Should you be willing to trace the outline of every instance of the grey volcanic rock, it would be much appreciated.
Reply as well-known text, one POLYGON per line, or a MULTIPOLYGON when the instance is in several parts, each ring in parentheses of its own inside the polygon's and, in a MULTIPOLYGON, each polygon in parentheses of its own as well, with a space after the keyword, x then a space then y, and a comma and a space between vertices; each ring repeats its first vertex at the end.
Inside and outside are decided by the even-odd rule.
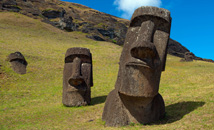
POLYGON ((90 104, 91 100, 91 86, 93 86, 92 64, 92 57, 89 49, 85 48, 69 48, 66 53, 65 56, 65 62, 63 74, 63 91, 62 102, 65 106, 69 107, 76 106, 84 106, 90 104))
POLYGON ((87 35, 86 37, 97 41, 106 41, 100 37, 95 35, 90 35, 92 36, 87 35))
POLYGON ((14 52, 16 53, 11 53, 8 57, 8 59, 10 62, 12 66, 12 68, 14 71, 15 72, 19 74, 24 74, 26 73, 26 69, 27 65, 28 64, 23 55, 19 52, 14 52))
POLYGON ((15 12, 19 12, 21 8, 18 6, 16 0, 3 0, 2 3, 2 10, 12 11, 15 12))
POLYGON ((64 10, 60 11, 58 10, 44 10, 43 12, 42 10, 42 15, 50 19, 51 18, 60 18, 64 17, 65 11, 64 10))
POLYGON ((132 122, 133 123, 147 124, 158 120, 164 117, 165 113, 165 108, 164 101, 161 95, 158 93, 161 74, 161 72, 165 70, 165 66, 167 50, 167 46, 169 38, 170 33, 171 21, 170 13, 167 9, 145 6, 147 7, 141 7, 135 10, 130 23, 130 26, 126 35, 125 43, 123 49, 120 59, 118 76, 115 85, 115 89, 108 94, 103 112, 102 119, 106 122, 105 126, 121 126, 128 125, 132 122))
POLYGON ((79 26, 80 25, 73 22, 73 19, 70 15, 67 19, 66 17, 61 18, 60 22, 59 20, 59 25, 58 26, 62 29, 66 30, 67 31, 77 31, 77 30, 79 26))
POLYGON ((190 52, 188 49, 183 46, 178 42, 174 40, 170 39, 169 38, 168 49, 168 54, 169 54, 183 58, 184 58, 184 56, 186 52, 190 52))

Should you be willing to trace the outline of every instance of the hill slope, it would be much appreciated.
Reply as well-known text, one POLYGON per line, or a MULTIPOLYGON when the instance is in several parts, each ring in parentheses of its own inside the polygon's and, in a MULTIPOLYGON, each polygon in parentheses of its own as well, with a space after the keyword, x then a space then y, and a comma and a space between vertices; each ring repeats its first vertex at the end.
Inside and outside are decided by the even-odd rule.
POLYGON ((103 41, 107 41, 114 42, 120 45, 124 44, 123 43, 129 22, 128 20, 118 18, 105 13, 103 13, 85 6, 79 4, 64 2, 57 0, 29 0, 25 1, 21 0, 4 0, 0 2, 0 10, 5 11, 11 11, 18 12, 33 18, 41 19, 42 21, 64 30, 69 31, 79 31, 90 34, 86 37, 96 40, 103 41))
MULTIPOLYGON (((63 30, 70 31, 80 31, 84 33, 87 33, 86 37, 99 41, 106 41, 114 43, 118 45, 123 45, 128 26, 129 26, 129 20, 123 19, 104 13, 98 11, 90 8, 83 5, 68 2, 64 2, 57 0, 0 0, 0 11, 9 11, 18 12, 33 18, 42 20, 42 21, 52 25, 63 30)), ((170 39, 168 49, 168 53, 180 57, 184 57, 185 52, 189 52, 190 51, 175 40, 170 39)), ((214 61, 200 58, 201 57, 195 57, 195 60, 202 60, 212 62, 214 61)))
POLYGON ((32 19, 17 13, 0 13, 0 61, 2 73, 0 77, 0 129, 90 129, 101 129, 105 130, 118 129, 128 130, 144 129, 205 129, 209 130, 214 128, 214 105, 213 101, 214 97, 214 64, 201 61, 196 61, 189 63, 179 62, 180 58, 168 55, 167 59, 166 70, 162 75, 160 86, 160 92, 164 98, 167 112, 165 119, 150 125, 133 125, 120 128, 116 128, 104 127, 104 122, 100 121, 105 101, 107 95, 114 87, 117 75, 119 58, 123 47, 107 42, 100 42, 88 39, 85 35, 79 32, 64 32, 53 27, 38 20, 32 19), (69 47, 86 47, 90 49, 92 53, 93 59, 94 86, 92 88, 92 104, 89 106, 68 108, 63 106, 61 102, 62 98, 62 74, 64 63, 64 54, 69 47), (4 60, 10 53, 16 51, 22 52, 28 62, 27 74, 23 75, 19 75, 13 72, 9 62, 4 60))

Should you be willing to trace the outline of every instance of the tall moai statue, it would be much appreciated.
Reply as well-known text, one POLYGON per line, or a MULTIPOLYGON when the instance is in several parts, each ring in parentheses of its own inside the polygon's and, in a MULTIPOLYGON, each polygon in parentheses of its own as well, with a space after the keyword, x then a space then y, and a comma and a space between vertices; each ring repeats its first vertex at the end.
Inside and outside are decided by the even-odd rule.
POLYGON ((75 106, 84 106, 90 104, 91 100, 91 88, 93 85, 92 65, 92 56, 89 49, 85 48, 80 48, 76 47, 74 48, 69 48, 66 53, 65 56, 65 62, 63 74, 63 90, 62 103, 66 106, 70 107, 75 106))
POLYGON ((14 71, 15 72, 19 74, 26 74, 27 69, 26 71, 26 69, 28 64, 21 52, 20 52, 16 51, 18 52, 12 53, 8 56, 8 60, 9 60, 12 66, 12 68, 14 71))
POLYGON ((115 85, 115 89, 108 94, 105 105, 102 117, 102 120, 106 122, 105 126, 120 126, 129 125, 130 123, 134 123, 147 124, 163 118, 165 114, 165 105, 162 96, 158 93, 161 74, 161 72, 165 70, 165 66, 167 51, 167 46, 169 38, 170 33, 171 21, 170 13, 167 9, 146 6, 136 9, 131 19, 129 28, 126 37, 125 42, 122 53, 120 58, 119 69, 117 80, 115 85))

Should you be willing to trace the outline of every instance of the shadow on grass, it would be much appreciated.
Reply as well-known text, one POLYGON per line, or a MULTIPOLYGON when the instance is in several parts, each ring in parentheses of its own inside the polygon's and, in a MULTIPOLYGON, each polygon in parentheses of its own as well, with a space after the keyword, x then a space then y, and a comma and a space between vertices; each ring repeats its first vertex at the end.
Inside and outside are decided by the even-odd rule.
POLYGON ((181 102, 166 106, 165 111, 166 111, 166 115, 165 118, 153 124, 165 124, 172 123, 181 119, 186 115, 193 111, 199 107, 201 107, 206 103, 204 102, 200 102, 189 101, 185 102, 181 102))
POLYGON ((91 105, 93 105, 100 104, 105 102, 107 96, 98 96, 100 97, 95 97, 91 99, 91 105))

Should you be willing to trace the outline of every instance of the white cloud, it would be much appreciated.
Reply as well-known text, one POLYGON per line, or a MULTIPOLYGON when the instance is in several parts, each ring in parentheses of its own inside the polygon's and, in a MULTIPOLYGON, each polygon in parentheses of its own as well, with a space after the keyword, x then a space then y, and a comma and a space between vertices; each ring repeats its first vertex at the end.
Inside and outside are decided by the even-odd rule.
POLYGON ((115 0, 114 3, 114 5, 116 5, 118 10, 122 11, 123 13, 121 17, 123 18, 130 19, 135 9, 139 8, 137 7, 146 6, 153 6, 160 7, 161 5, 161 0, 115 0))

